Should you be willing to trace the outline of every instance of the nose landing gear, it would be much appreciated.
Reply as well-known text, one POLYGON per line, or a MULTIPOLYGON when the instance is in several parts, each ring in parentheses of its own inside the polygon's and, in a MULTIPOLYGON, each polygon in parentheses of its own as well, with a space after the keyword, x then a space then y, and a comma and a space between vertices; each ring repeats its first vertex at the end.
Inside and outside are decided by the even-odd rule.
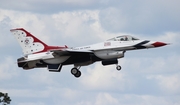
POLYGON ((121 66, 119 65, 117 65, 116 68, 119 72, 121 70, 121 66))
POLYGON ((122 68, 120 65, 119 66, 117 61, 116 68, 119 72, 122 68))

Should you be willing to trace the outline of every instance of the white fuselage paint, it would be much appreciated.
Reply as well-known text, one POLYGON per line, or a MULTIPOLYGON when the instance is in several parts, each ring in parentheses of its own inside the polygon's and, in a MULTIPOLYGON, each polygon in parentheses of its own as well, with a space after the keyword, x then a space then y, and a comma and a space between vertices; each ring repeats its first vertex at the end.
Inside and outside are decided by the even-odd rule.
POLYGON ((145 40, 138 40, 136 41, 126 41, 128 42, 120 41, 107 41, 100 43, 95 44, 87 46, 77 47, 71 49, 69 50, 84 51, 93 51, 96 56, 102 59, 109 59, 116 58, 120 58, 124 57, 124 52, 122 51, 132 50, 134 49, 133 45, 135 45, 145 40))
MULTIPOLYGON (((92 52, 98 57, 102 59, 107 59, 120 58, 124 57, 124 51, 132 50, 136 50, 135 49, 133 46, 145 40, 137 40, 135 41, 106 41, 104 42, 91 45, 79 47, 69 48, 65 49, 68 51, 86 51, 92 52)), ((28 60, 39 59, 43 60, 45 63, 52 64, 59 64, 64 62, 71 56, 55 56, 51 53, 53 52, 42 52, 44 53, 33 54, 28 56, 28 60)), ((145 44, 146 47, 152 48, 153 46, 149 44, 145 44)))
POLYGON ((28 55, 27 59, 30 60, 34 60, 38 59, 42 60, 46 63, 51 64, 58 64, 62 63, 67 60, 70 56, 53 56, 53 53, 51 52, 43 52, 41 53, 40 53, 28 55))

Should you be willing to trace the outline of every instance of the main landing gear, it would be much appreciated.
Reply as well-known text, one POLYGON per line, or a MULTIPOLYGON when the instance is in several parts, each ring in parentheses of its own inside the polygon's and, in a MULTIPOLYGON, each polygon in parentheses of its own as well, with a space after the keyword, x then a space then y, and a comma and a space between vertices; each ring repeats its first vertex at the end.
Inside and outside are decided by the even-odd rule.
POLYGON ((73 75, 77 78, 81 76, 81 71, 79 71, 80 67, 79 68, 75 67, 71 69, 71 74, 73 75))

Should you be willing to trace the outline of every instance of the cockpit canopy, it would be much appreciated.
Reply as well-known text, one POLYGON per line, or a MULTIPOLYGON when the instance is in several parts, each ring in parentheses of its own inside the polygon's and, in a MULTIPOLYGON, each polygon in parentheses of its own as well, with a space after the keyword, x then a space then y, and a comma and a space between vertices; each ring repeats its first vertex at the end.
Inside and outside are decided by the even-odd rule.
POLYGON ((121 35, 123 36, 118 36, 110 39, 106 41, 127 41, 140 40, 137 38, 133 37, 129 35, 121 35))

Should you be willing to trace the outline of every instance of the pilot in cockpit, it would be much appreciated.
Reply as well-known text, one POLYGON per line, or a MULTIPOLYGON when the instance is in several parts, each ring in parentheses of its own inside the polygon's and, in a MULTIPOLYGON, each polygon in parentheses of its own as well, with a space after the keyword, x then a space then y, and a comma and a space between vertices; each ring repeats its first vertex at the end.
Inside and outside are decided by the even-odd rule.
POLYGON ((127 36, 124 37, 119 40, 124 41, 128 41, 128 40, 127 36))
POLYGON ((125 37, 125 41, 128 41, 128 39, 126 35, 125 37))
POLYGON ((124 38, 119 39, 122 41, 124 41, 124 38))

